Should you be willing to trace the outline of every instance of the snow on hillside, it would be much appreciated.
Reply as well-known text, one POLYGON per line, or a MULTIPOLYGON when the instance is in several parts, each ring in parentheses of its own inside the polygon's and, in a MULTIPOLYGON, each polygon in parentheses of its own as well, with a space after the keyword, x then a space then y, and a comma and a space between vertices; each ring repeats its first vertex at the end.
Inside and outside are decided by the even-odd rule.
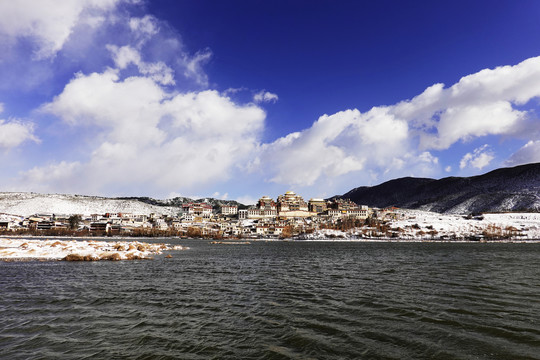
POLYGON ((0 213, 4 213, 16 215, 27 216, 38 213, 47 214, 80 214, 85 215, 111 213, 129 213, 145 215, 152 213, 168 215, 173 215, 178 213, 178 207, 168 207, 152 205, 135 200, 124 200, 98 197, 75 195, 53 194, 21 193, 5 192, 0 194, 0 213))
POLYGON ((399 228, 403 229, 403 236, 415 238, 432 238, 431 231, 434 238, 461 238, 469 236, 477 236, 487 232, 494 232, 500 229, 503 233, 511 231, 515 234, 514 238, 533 239, 540 239, 540 213, 503 213, 485 214, 476 218, 467 219, 461 215, 443 214, 417 210, 400 210, 397 212, 398 218, 390 223, 391 228, 399 228))
MULTIPOLYGON (((396 239, 417 240, 462 240, 474 237, 478 239, 487 238, 485 234, 491 234, 496 238, 503 238, 508 237, 512 240, 540 240, 540 213, 501 213, 487 214, 474 218, 468 219, 461 215, 443 214, 428 211, 400 209, 396 212, 397 218, 389 221, 388 225, 396 235, 396 239)), ((377 237, 373 229, 362 227, 345 231, 323 229, 310 234, 301 235, 301 239, 312 240, 335 239, 365 239, 377 237)))

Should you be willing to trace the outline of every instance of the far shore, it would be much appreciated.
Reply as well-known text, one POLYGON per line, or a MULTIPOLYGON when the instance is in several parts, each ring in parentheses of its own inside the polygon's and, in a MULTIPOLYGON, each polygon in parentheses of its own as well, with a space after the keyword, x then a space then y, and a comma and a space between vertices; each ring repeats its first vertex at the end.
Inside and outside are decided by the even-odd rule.
POLYGON ((88 240, 97 240, 101 241, 106 240, 116 241, 120 240, 129 241, 137 241, 141 239, 170 240, 179 240, 218 241, 223 243, 232 242, 301 242, 371 242, 404 243, 469 243, 473 244, 484 243, 540 243, 540 239, 502 239, 474 240, 458 239, 454 240, 442 239, 410 239, 388 238, 336 238, 314 239, 284 238, 245 238, 241 239, 229 238, 195 238, 167 237, 149 237, 109 236, 54 236, 32 235, 0 235, 0 238, 7 239, 34 239, 38 240, 59 239, 88 240))

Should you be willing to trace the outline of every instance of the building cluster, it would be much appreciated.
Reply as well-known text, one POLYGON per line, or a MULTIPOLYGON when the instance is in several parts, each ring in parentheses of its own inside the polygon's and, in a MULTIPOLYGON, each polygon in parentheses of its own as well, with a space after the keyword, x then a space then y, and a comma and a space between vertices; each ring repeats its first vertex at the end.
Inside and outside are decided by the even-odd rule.
POLYGON ((324 226, 337 223, 346 219, 363 220, 372 215, 373 211, 366 206, 360 206, 350 200, 342 199, 327 200, 319 199, 311 199, 307 202, 300 196, 289 190, 275 200, 267 196, 260 197, 256 205, 240 210, 236 205, 221 205, 218 209, 207 203, 184 203, 176 216, 170 216, 154 214, 142 215, 127 213, 115 213, 80 215, 37 214, 26 218, 0 213, 0 229, 8 230, 27 229, 43 230, 60 229, 75 229, 98 233, 119 234, 127 234, 145 231, 162 231, 179 236, 194 237, 202 236, 217 237, 282 237, 316 230, 324 226))

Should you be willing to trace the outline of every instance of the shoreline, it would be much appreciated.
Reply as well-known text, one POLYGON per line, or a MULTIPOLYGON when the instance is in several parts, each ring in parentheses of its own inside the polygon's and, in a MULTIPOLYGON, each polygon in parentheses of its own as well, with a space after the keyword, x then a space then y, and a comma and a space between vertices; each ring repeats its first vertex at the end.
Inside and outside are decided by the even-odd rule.
POLYGON ((0 239, 21 239, 38 240, 61 239, 79 240, 84 241, 92 240, 101 241, 105 240, 116 241, 135 241, 152 239, 153 240, 177 240, 218 241, 227 243, 234 242, 238 243, 259 242, 367 242, 371 243, 375 242, 396 243, 469 243, 475 244, 484 243, 540 243, 540 239, 501 239, 479 240, 454 240, 432 239, 407 239, 385 238, 353 238, 349 239, 345 238, 305 239, 289 238, 249 238, 243 239, 191 238, 169 237, 130 237, 114 236, 108 237, 66 236, 16 235, 12 236, 0 235, 0 239))

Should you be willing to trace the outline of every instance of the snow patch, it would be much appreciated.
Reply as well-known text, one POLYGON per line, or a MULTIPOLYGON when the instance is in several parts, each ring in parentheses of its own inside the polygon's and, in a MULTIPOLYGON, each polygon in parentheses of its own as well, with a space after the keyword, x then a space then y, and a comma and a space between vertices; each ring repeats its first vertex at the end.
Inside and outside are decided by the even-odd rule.
POLYGON ((137 200, 128 200, 99 197, 76 195, 54 194, 21 193, 13 192, 0 193, 0 213, 14 214, 24 216, 28 216, 41 213, 46 214, 78 214, 85 215, 111 213, 131 213, 139 215, 148 215, 152 213, 160 215, 175 215, 179 212, 177 207, 158 206, 147 204, 137 200))
POLYGON ((154 244, 135 241, 118 241, 110 242, 106 241, 80 240, 39 240, 17 239, 0 239, 0 260, 8 261, 11 260, 55 260, 78 261, 115 260, 128 260, 147 259, 154 255, 161 254, 165 251, 174 250, 182 250, 187 248, 178 245, 174 246, 163 244, 154 244))

